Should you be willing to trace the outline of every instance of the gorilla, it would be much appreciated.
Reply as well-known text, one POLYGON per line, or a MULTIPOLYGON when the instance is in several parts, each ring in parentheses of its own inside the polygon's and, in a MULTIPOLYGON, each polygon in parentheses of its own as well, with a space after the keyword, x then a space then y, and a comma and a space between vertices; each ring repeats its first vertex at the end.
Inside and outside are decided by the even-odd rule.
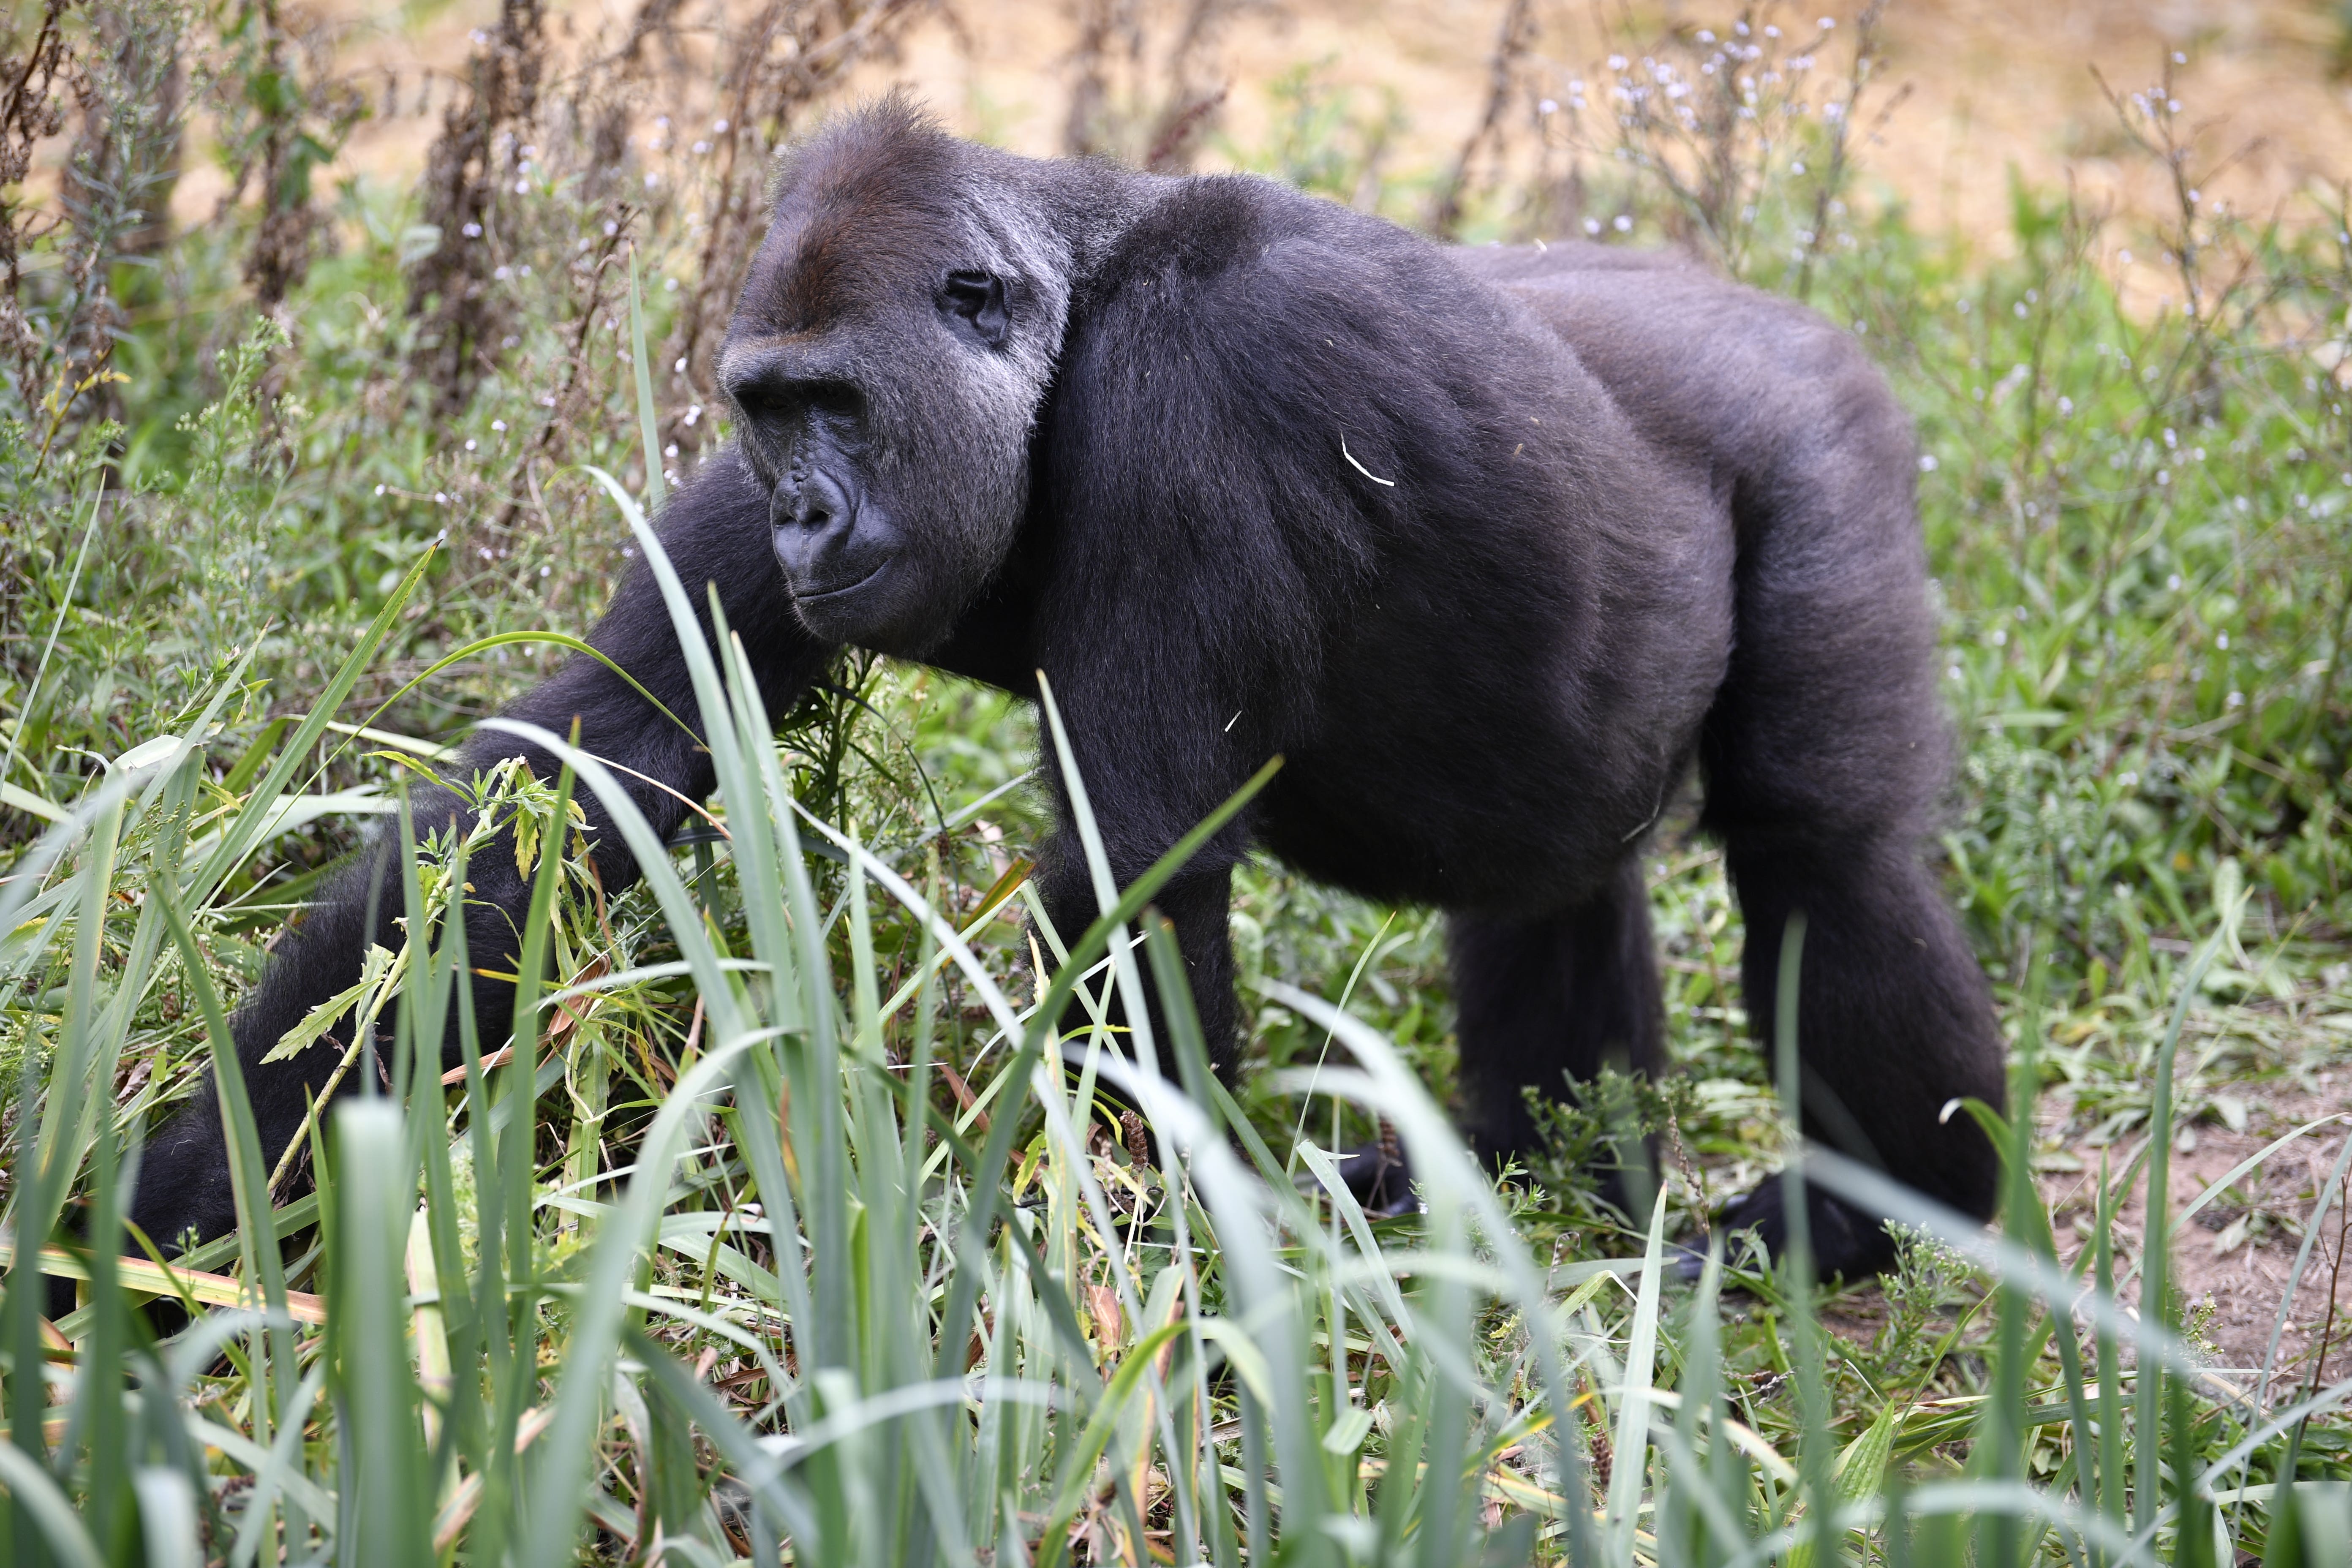
MULTIPOLYGON (((1560 1095, 1612 1060, 1658 1072, 1664 1016, 1641 868, 1645 839, 1695 763, 1746 921, 1745 999, 1751 1019, 1772 1020, 1782 931, 1801 910, 1801 1048, 1807 1130, 1971 1215, 1993 1207, 1996 1155, 1955 1098, 2003 1098, 1990 988, 1918 852, 1947 771, 1908 421, 1853 338, 1810 312, 1672 258, 1582 245, 1455 248, 1255 176, 1157 177, 1089 161, 1035 161, 956 140, 899 98, 835 118, 782 159, 772 215, 716 363, 737 435, 672 496, 657 527, 689 590, 712 583, 778 714, 849 644, 1032 696, 1050 679, 1117 878, 1132 879, 1276 752, 1286 765, 1163 892, 1220 1070, 1239 1049, 1227 918, 1231 868, 1254 847, 1366 897, 1448 911, 1465 1132, 1489 1160, 1536 1140, 1524 1089, 1560 1095)), ((260 1058, 312 1005, 354 980, 387 846, 379 841, 288 937, 235 1028, 267 1156, 283 1150, 341 1053, 260 1058)), ((508 710, 635 772, 635 804, 666 835, 715 784, 708 752, 599 661, 578 658, 508 710)), ((207 1093, 151 1142, 131 1215, 159 1245, 234 1224, 223 1133, 207 1093)), ((698 711, 653 575, 632 567, 591 640, 670 710, 698 711)), ((1819 1268, 1858 1278, 1893 1257, 1881 1219, 1815 1191, 1808 1215, 1819 1268)), ((508 855, 476 856, 473 952, 509 952, 529 896, 508 855)), ((1066 816, 1039 857, 1043 903, 1064 931, 1089 922, 1095 895, 1066 816)), ((1778 1250, 1787 1231, 1779 1183, 1767 1183, 1726 1216, 1778 1250)), ((635 879, 631 856, 589 799, 594 862, 607 890, 635 879)), ((485 731, 460 753, 470 770, 530 748, 485 731)), ((503 1016, 505 988, 477 980, 479 1016, 503 1016)))

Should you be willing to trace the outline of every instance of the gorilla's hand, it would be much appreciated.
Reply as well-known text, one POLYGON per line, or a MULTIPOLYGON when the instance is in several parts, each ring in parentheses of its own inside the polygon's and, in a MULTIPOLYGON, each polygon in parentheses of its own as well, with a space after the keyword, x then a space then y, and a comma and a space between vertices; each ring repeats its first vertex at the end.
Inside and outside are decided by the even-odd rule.
MULTIPOLYGON (((1895 1245, 1884 1221, 1816 1186, 1807 1186, 1806 1211, 1817 1279, 1825 1281, 1840 1278, 1853 1282, 1886 1269, 1895 1261, 1895 1245)), ((1727 1207, 1717 1227, 1728 1236, 1752 1229, 1770 1258, 1780 1258, 1788 1244, 1788 1218, 1784 1184, 1771 1177, 1727 1207)), ((1685 1279, 1696 1279, 1704 1258, 1698 1253, 1685 1252, 1677 1266, 1685 1279)))
MULTIPOLYGON (((1333 1160, 1349 1193, 1369 1219, 1386 1219, 1415 1212, 1421 1205, 1412 1185, 1414 1180, 1410 1162, 1400 1145, 1392 1140, 1356 1146, 1340 1152, 1333 1160)), ((1312 1191, 1320 1185, 1312 1176, 1303 1173, 1294 1179, 1302 1191, 1312 1191)))

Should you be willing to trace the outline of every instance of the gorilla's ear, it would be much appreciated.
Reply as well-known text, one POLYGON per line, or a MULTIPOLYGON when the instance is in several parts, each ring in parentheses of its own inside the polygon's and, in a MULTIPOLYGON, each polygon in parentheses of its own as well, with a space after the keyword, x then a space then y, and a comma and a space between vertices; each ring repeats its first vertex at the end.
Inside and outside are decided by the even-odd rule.
POLYGON ((1010 331, 1002 279, 985 272, 961 270, 948 274, 939 295, 939 307, 953 331, 971 342, 992 349, 1003 347, 1010 331))

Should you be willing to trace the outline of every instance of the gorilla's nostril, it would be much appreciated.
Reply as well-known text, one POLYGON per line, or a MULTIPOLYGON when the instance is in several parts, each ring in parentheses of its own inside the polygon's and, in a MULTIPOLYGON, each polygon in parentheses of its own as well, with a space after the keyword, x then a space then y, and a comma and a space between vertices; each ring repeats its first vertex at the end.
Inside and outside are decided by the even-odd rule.
MULTIPOLYGON (((809 474, 791 489, 790 520, 802 530, 824 533, 838 522, 848 521, 851 510, 845 494, 835 481, 820 470, 809 474)), ((780 490, 779 501, 784 498, 780 490)))

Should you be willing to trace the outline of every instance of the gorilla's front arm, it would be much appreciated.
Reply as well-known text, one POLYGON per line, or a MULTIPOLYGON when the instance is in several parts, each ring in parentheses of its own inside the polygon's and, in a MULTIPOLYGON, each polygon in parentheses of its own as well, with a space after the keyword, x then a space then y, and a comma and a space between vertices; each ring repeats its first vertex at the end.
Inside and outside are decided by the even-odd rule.
MULTIPOLYGON (((280 941, 259 991, 237 1015, 233 1027, 266 1161, 273 1166, 345 1054, 350 1021, 287 1061, 262 1059, 312 1007, 353 984, 369 941, 393 942, 401 897, 394 834, 379 831, 371 847, 327 887, 306 920, 280 941)), ((793 614, 769 542, 769 496, 730 450, 711 460, 672 500, 659 521, 659 536, 709 636, 706 584, 716 583, 730 629, 740 636, 772 710, 781 715, 821 672, 832 650, 813 638, 793 614)), ((621 775, 638 811, 665 837, 714 785, 709 752, 600 661, 577 655, 556 674, 507 708, 507 715, 563 736, 577 720, 583 748, 631 771, 621 775)), ((208 1240, 234 1225, 234 1207, 216 1097, 207 1089, 150 1143, 131 1216, 158 1246, 168 1248, 186 1230, 208 1240)), ((700 721, 690 679, 653 574, 640 560, 628 570, 611 606, 588 640, 688 724, 700 721)), ((503 1036, 512 987, 479 973, 512 969, 529 892, 510 854, 494 847, 472 857, 467 934, 477 1016, 488 1038, 503 1036)), ((639 870, 593 793, 581 789, 597 872, 608 893, 633 884, 639 870)), ((554 777, 553 761, 509 732, 480 732, 447 771, 461 778, 510 755, 524 754, 542 777, 554 777)), ((434 788, 414 797, 414 815, 420 835, 462 809, 453 794, 434 788)))

